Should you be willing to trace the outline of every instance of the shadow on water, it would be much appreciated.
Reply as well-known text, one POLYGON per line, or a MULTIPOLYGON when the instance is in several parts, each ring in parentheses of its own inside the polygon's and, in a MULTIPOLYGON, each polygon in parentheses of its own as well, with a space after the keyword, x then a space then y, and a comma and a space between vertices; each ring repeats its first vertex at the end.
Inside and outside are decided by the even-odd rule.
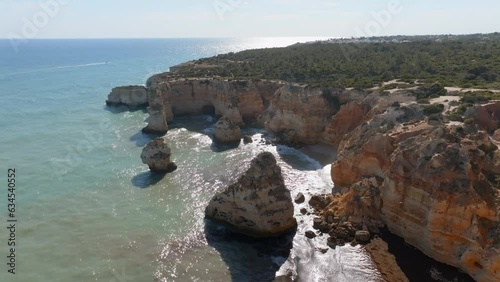
POLYGON ((144 189, 148 188, 156 184, 164 178, 167 173, 163 173, 147 171, 139 174, 133 177, 131 181, 133 185, 139 188, 144 189))
POLYGON ((238 148, 240 145, 240 143, 224 144, 219 144, 215 142, 213 142, 211 146, 211 150, 216 153, 219 153, 238 148))
POLYGON ((284 145, 277 145, 277 152, 283 161, 289 165, 294 169, 302 171, 313 171, 317 170, 321 168, 319 163, 311 161, 311 158, 304 154, 299 151, 301 150, 284 145))
POLYGON ((135 112, 142 111, 143 113, 147 113, 147 108, 145 107, 131 107, 124 105, 105 105, 104 108, 104 110, 108 111, 115 114, 127 112, 135 112))
POLYGON ((293 245, 293 239, 296 233, 293 233, 276 238, 262 239, 257 239, 234 233, 223 227, 209 220, 205 220, 205 234, 208 244, 219 252, 221 257, 228 267, 231 275, 231 280, 240 282, 269 281, 274 281, 276 273, 285 262, 289 256, 293 245))
POLYGON ((389 248, 389 252, 393 254, 396 258, 397 263, 401 269, 411 282, 430 281, 445 281, 475 282, 469 275, 454 267, 438 262, 427 256, 419 250, 408 244, 401 238, 391 233, 385 228, 380 235, 383 240, 387 242, 389 248))
POLYGON ((156 134, 144 133, 141 131, 137 132, 137 133, 130 137, 130 141, 134 142, 135 143, 137 147, 142 147, 146 146, 148 142, 154 139, 163 135, 164 134, 156 134))
POLYGON ((330 145, 320 144, 318 145, 312 145, 306 146, 300 149, 301 153, 302 152, 311 158, 315 160, 323 167, 330 165, 337 160, 337 151, 335 147, 330 145))
POLYGON ((183 128, 189 131, 205 134, 208 127, 213 127, 217 119, 215 116, 209 115, 190 116, 186 116, 180 115, 182 116, 176 116, 169 124, 169 129, 176 129, 183 128))

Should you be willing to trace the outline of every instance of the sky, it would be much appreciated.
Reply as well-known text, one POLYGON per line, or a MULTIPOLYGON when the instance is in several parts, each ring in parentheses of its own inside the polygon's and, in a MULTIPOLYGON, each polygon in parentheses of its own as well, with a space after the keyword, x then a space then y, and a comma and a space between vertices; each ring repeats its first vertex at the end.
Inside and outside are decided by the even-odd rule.
POLYGON ((0 38, 166 38, 195 37, 354 37, 367 36, 486 33, 500 31, 500 0, 467 1, 463 0, 174 0, 0 0, 0 38))

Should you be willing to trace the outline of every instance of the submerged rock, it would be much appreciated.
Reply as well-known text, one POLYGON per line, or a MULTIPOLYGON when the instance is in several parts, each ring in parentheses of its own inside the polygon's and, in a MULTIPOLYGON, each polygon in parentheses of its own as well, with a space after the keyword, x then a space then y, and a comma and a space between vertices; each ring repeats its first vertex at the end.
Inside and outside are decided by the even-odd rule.
POLYGON ((313 231, 309 231, 311 230, 305 232, 305 236, 310 239, 312 239, 316 237, 317 236, 315 232, 313 231))
POLYGON ((237 182, 224 189, 215 195, 205 210, 205 217, 228 226, 236 232, 255 237, 271 237, 278 236, 296 229, 297 223, 293 216, 294 210, 290 192, 285 185, 281 170, 277 163, 275 157, 270 153, 266 152, 260 154, 254 159, 253 159, 249 168, 244 174, 240 176, 237 182))
POLYGON ((299 193, 296 197, 294 201, 296 202, 294 203, 300 204, 305 202, 305 197, 303 193, 299 193))
POLYGON ((240 142, 241 138, 241 131, 238 125, 232 122, 230 118, 225 116, 220 118, 215 127, 215 131, 214 138, 216 142, 223 143, 235 143, 240 142))
POLYGON ((243 140, 245 144, 253 143, 253 140, 251 136, 245 136, 244 135, 243 140))
POLYGON ((106 101, 106 105, 124 105, 132 107, 139 107, 148 105, 148 100, 147 89, 143 86, 126 86, 120 87, 113 88, 106 101))
POLYGON ((160 172, 171 172, 177 170, 177 165, 171 161, 171 150, 168 146, 164 137, 159 137, 149 142, 143 150, 141 156, 142 162, 148 165, 151 171, 160 172))

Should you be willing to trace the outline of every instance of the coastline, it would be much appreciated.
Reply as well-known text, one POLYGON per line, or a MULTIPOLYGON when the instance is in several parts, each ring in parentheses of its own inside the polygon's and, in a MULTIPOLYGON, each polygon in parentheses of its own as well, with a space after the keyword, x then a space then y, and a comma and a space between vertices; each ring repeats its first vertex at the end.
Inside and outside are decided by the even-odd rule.
MULTIPOLYGON (((318 231, 305 230, 307 225, 298 229, 299 236, 306 232, 309 239, 329 236, 327 245, 333 249, 340 248, 350 241, 353 246, 366 242, 384 226, 426 254, 440 261, 460 268, 478 279, 490 282, 496 275, 495 227, 498 223, 495 178, 500 171, 498 144, 500 103, 495 100, 498 93, 493 91, 467 92, 454 93, 457 97, 446 96, 448 89, 438 83, 428 84, 413 80, 384 82, 380 88, 363 89, 301 84, 279 80, 232 78, 211 74, 212 70, 219 71, 222 65, 241 71, 240 66, 228 61, 218 61, 224 55, 172 67, 173 72, 154 75, 146 83, 149 118, 149 123, 144 132, 167 133, 170 124, 177 116, 210 114, 223 121, 215 127, 215 135, 227 140, 240 141, 240 127, 250 124, 265 129, 272 140, 265 143, 277 145, 277 153, 283 157, 284 146, 302 148, 302 152, 313 156, 322 168, 331 166, 331 178, 335 184, 332 191, 298 194, 303 200, 295 200, 301 208, 295 216, 318 231), (457 219, 462 205, 466 207, 466 215, 455 223, 456 230, 450 231, 439 223, 457 219), (439 171, 445 171, 446 178, 442 179, 435 175, 439 171), (314 215, 313 223, 301 216, 314 215), (217 64, 211 65, 201 63, 211 59, 217 64), (465 251, 461 251, 461 241, 466 242, 465 251), (192 76, 201 73, 206 72, 205 76, 192 76), (415 152, 424 152, 425 158, 415 152), (450 246, 443 250, 442 245, 450 246)), ((383 242, 377 241, 368 248, 385 274, 403 279, 383 242)), ((328 253, 328 249, 316 247, 323 254, 328 253)), ((262 68, 270 67, 263 62, 262 68)))
MULTIPOLYGON (((372 247, 368 246, 368 250, 371 250, 370 254, 374 262, 382 273, 382 275, 386 275, 397 277, 403 277, 400 270, 398 265, 394 261, 390 252, 385 251, 385 246, 381 243, 375 243, 372 247)), ((317 141, 309 141, 311 145, 306 146, 301 149, 305 154, 310 156, 321 164, 323 169, 333 162, 337 161, 337 153, 333 144, 317 144, 317 141)), ((174 116, 175 114, 183 116, 188 115, 196 115, 201 113, 201 110, 197 110, 197 109, 190 106, 186 108, 187 110, 182 109, 188 105, 186 104, 180 104, 183 107, 180 107, 174 106, 174 110, 170 110, 166 108, 167 121, 172 121, 176 118, 174 116)), ((283 134, 279 136, 274 135, 277 131, 269 128, 269 122, 265 121, 266 126, 265 127, 272 138, 270 139, 275 140, 270 143, 279 144, 285 142, 285 144, 299 144, 303 141, 294 141, 293 139, 295 135, 289 135, 289 133, 283 134)), ((198 94, 198 90, 194 90, 193 85, 197 85, 191 81, 193 80, 183 81, 179 80, 175 80, 174 83, 179 84, 182 90, 173 90, 170 85, 167 91, 179 91, 179 93, 184 93, 188 92, 182 89, 187 85, 190 85, 192 90, 190 91, 192 96, 196 99, 202 99, 200 98, 196 98, 198 94)), ((228 80, 220 81, 212 80, 209 82, 205 82, 208 84, 217 84, 221 83, 225 85, 228 84, 232 87, 234 87, 230 85, 246 85, 253 85, 249 82, 245 82, 235 81, 232 82, 228 80)), ((161 101, 157 99, 166 95, 161 93, 155 93, 152 97, 151 95, 149 99, 151 107, 158 109, 158 106, 154 106, 159 104, 153 101, 161 101)), ((226 108, 228 106, 224 106, 220 109, 215 108, 216 113, 218 111, 222 115, 227 110, 226 114, 230 112, 234 114, 234 108, 230 107, 226 108), (229 111, 226 109, 232 109, 229 111)), ((154 82, 148 81, 148 88, 152 86, 152 89, 163 89, 157 87, 164 87, 158 81, 154 82)), ((248 95, 254 95, 251 91, 249 92, 244 92, 249 90, 247 88, 242 88, 244 89, 237 90, 233 93, 238 93, 238 95, 247 95, 246 93, 252 93, 248 95), (240 92, 238 91, 243 91, 243 94, 240 92)), ((265 117, 267 114, 268 109, 264 113, 263 110, 250 110, 251 111, 256 111, 252 113, 254 114, 246 115, 247 119, 252 119, 252 115, 254 115, 260 111, 265 117)), ((303 219, 300 219, 300 211, 297 211, 298 218, 302 224, 306 221, 309 221, 307 225, 312 226, 311 219, 312 221, 312 217, 307 220, 303 219)), ((196 107, 203 109, 212 102, 207 103, 206 97, 203 104, 196 104, 195 108, 196 107)), ((231 101, 231 97, 225 97, 224 95, 220 96, 215 96, 218 98, 209 98, 212 99, 221 99, 222 96, 225 101, 231 101)), ((323 254, 327 249, 323 247, 315 247, 313 251, 314 252, 319 250, 323 254)), ((298 97, 305 95, 309 95, 307 100, 302 100, 302 102, 306 101, 305 104, 311 103, 310 99, 310 94, 299 94, 298 97)), ((279 107, 279 101, 273 100, 270 107, 279 107)), ((298 95, 293 95, 285 94, 286 96, 281 96, 281 100, 284 97, 288 97, 287 99, 293 99, 298 95)), ((339 95, 345 95, 342 97, 351 97, 349 98, 342 98, 345 99, 356 99, 355 96, 348 96, 350 95, 345 93, 339 95)), ((300 227, 297 234, 302 237, 305 231, 306 230, 300 230, 300 227)), ((336 113, 336 117, 344 114, 342 112, 342 107, 340 112, 336 113)), ((292 114, 292 117, 286 117, 287 119, 292 120, 297 120, 292 114)), ((252 104, 253 103, 251 99, 246 98, 245 102, 246 101, 252 104)), ((236 115, 238 116, 240 115, 245 116, 245 115, 238 113, 238 108, 236 108, 236 115)), ((388 105, 393 102, 389 98, 388 102, 384 102, 388 105)), ((301 268, 297 263, 296 265, 292 264, 297 269, 301 268)), ((277 152, 281 155, 280 151, 280 147, 278 145, 277 152)), ((204 92, 203 96, 204 95, 210 95, 209 92, 204 92)), ((333 128, 336 135, 339 135, 335 128, 333 128)), ((297 89, 303 89, 300 91, 305 91, 304 88, 298 87, 297 89)), ((311 90, 306 90, 314 93, 315 89, 311 90)), ((347 112, 352 110, 347 106, 347 112)), ((352 103, 346 102, 348 106, 353 104, 352 103)), ((204 82, 200 82, 200 86, 206 83, 204 82)), ((160 109, 166 105, 161 104, 160 109)), ((357 121, 351 119, 351 122, 359 122, 357 121)), ((251 107, 246 107, 247 112, 251 107)), ((256 88, 258 89, 262 89, 262 86, 261 86, 256 88)), ((303 275, 309 275, 306 273, 300 273, 303 275)), ((167 95, 171 95, 166 93, 167 97, 173 97, 167 95)), ((272 117, 276 117, 276 115, 269 115, 272 117)), ((166 125, 161 131, 165 128, 169 128, 166 125)), ((149 89, 147 93, 152 93, 149 89)), ((396 93, 393 97, 398 97, 396 93)), ((314 193, 307 196, 311 197, 314 193)), ((306 225, 301 229, 307 228, 306 225)), ((292 254, 294 253, 294 249, 292 249, 292 254)), ((280 93, 281 89, 276 92, 280 93)), ((264 94, 264 96, 269 95, 271 94, 264 94)), ((289 90, 292 92, 297 90, 289 90)), ((269 82, 270 84, 275 83, 273 82, 269 82)), ((245 107, 240 105, 240 107, 246 108, 245 107)), ((272 90, 276 88, 271 87, 272 90)), ((252 97, 258 97, 257 95, 252 97)), ((156 113, 155 116, 159 116, 156 113)), ((224 105, 225 102, 221 103, 224 105)), ((342 133, 347 134, 348 132, 342 133)), ((302 139, 305 140, 310 140, 308 139, 302 139)), ((335 122, 335 119, 332 120, 335 122)), ((342 129, 346 130, 347 128, 342 129)), ((331 134, 331 131, 328 132, 331 134)), ((283 86, 286 88, 287 86, 283 86)), ((217 102, 213 102, 214 104, 217 102)), ((294 130, 294 134, 296 134, 294 130)), ((311 214, 313 213, 311 210, 311 214)), ((165 91, 161 90, 159 91, 165 91)), ((151 109, 150 112, 151 115, 151 109)))

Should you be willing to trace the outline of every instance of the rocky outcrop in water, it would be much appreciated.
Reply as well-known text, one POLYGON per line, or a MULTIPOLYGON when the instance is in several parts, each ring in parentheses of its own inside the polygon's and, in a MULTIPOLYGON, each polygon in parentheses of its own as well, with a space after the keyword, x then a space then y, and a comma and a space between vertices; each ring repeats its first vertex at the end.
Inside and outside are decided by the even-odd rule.
POLYGON ((241 131, 239 127, 231 121, 230 117, 224 116, 218 120, 215 126, 214 137, 215 142, 220 143, 239 143, 241 139, 241 131))
POLYGON ((143 163, 148 165, 151 171, 158 172, 166 172, 166 173, 174 171, 177 169, 177 165, 171 161, 171 150, 169 146, 168 146, 164 137, 159 137, 149 142, 144 148, 142 152, 141 157, 143 163))
POLYGON ((294 215, 294 209, 291 197, 290 192, 285 185, 281 170, 277 163, 275 157, 270 153, 266 152, 260 154, 252 161, 248 170, 241 175, 235 183, 217 193, 210 202, 205 211, 206 218, 213 220, 216 222, 229 226, 233 231, 256 237, 271 237, 278 236, 291 231, 295 229, 297 225, 294 215))
POLYGON ((126 86, 120 87, 113 88, 111 93, 108 96, 106 103, 108 105, 124 105, 132 107, 140 107, 148 105, 148 98, 147 89, 143 86, 126 86))
POLYGON ((498 281, 500 277, 500 224, 499 220, 500 198, 499 186, 500 166, 500 151, 497 145, 486 132, 478 131, 476 124, 464 125, 428 123, 417 106, 407 107, 393 107, 365 122, 344 137, 340 143, 338 160, 332 165, 332 178, 342 193, 337 202, 327 207, 322 213, 341 214, 356 224, 376 228, 381 219, 391 231, 436 260, 461 268, 479 281, 498 281))

